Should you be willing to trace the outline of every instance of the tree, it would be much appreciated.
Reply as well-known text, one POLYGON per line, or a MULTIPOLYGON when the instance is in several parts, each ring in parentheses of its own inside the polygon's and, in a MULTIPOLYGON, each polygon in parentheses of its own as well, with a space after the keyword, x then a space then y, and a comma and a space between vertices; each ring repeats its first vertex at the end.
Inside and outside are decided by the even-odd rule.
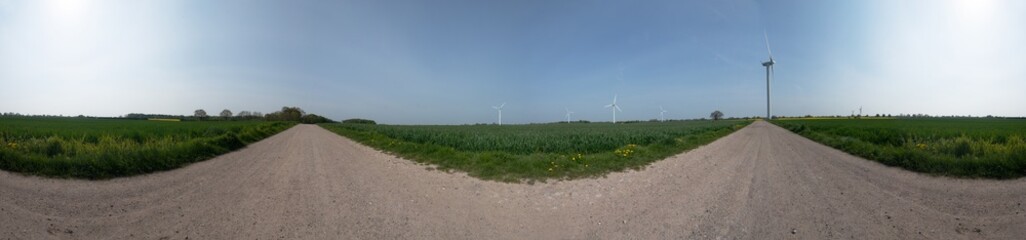
POLYGON ((198 109, 194 111, 194 116, 198 118, 206 118, 208 116, 204 109, 198 109))
POLYGON ((228 109, 224 109, 219 115, 221 117, 227 119, 231 117, 232 117, 233 113, 229 110, 228 109))
POLYGON ((301 122, 306 124, 327 123, 332 123, 333 121, 325 117, 314 114, 307 114, 302 117, 301 122))
POLYGON ((303 115, 305 115, 305 112, 301 109, 297 107, 283 107, 281 111, 283 120, 290 121, 300 121, 303 115))
POLYGON ((712 118, 714 120, 720 120, 723 116, 724 114, 718 110, 716 110, 710 114, 710 118, 712 118))
POLYGON ((236 116, 242 118, 248 118, 252 116, 253 116, 251 112, 243 110, 243 111, 238 112, 236 116))
POLYGON ((342 123, 359 124, 369 124, 373 125, 377 123, 376 122, 372 120, 356 118, 352 118, 354 119, 347 119, 343 121, 342 122, 342 123))
POLYGON ((265 116, 267 120, 278 121, 301 121, 302 116, 306 113, 301 109, 297 107, 283 107, 281 111, 270 113, 265 116))

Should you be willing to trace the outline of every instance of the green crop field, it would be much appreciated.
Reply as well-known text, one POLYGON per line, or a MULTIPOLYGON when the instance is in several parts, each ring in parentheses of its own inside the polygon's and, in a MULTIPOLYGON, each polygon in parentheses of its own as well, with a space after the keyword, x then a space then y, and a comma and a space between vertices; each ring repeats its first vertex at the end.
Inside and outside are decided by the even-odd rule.
POLYGON ((747 125, 751 121, 685 121, 681 122, 648 122, 624 124, 594 123, 563 123, 520 125, 410 126, 358 124, 319 124, 324 128, 369 146, 419 162, 433 164, 444 170, 453 169, 467 172, 472 176, 484 179, 513 182, 601 176, 608 172, 641 167, 653 162, 711 142, 747 125))
POLYGON ((1018 119, 980 118, 976 119, 937 118, 935 119, 827 119, 805 120, 775 120, 773 123, 813 140, 856 155, 888 165, 901 167, 914 171, 942 175, 968 177, 1003 178, 1014 178, 1026 175, 1026 120, 1018 119))
POLYGON ((157 121, 79 118, 0 117, 0 169, 43 176, 100 179, 139 174, 171 169, 241 148, 248 144, 275 134, 295 124, 287 122, 243 121, 157 121))

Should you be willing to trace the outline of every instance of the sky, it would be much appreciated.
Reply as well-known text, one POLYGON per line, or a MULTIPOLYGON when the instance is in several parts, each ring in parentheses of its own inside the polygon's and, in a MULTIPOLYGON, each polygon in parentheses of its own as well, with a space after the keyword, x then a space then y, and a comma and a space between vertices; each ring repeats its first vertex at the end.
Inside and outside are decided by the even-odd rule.
POLYGON ((564 121, 566 108, 573 112, 572 120, 611 121, 612 113, 606 106, 617 95, 618 121, 658 119, 661 105, 669 119, 701 118, 718 109, 728 117, 763 116, 766 110, 766 70, 760 63, 768 60, 767 37, 776 64, 771 84, 773 115, 848 115, 862 107, 865 114, 901 114, 1026 116, 1026 1, 997 0, 933 1, 924 0, 810 1, 604 1, 426 1, 216 1, 196 0, 166 1, 0 0, 0 112, 60 115, 120 116, 129 113, 191 115, 195 109, 271 112, 290 105, 334 119, 365 118, 392 124, 464 124, 496 122, 497 112, 491 107, 506 103, 502 113, 504 124, 564 121))

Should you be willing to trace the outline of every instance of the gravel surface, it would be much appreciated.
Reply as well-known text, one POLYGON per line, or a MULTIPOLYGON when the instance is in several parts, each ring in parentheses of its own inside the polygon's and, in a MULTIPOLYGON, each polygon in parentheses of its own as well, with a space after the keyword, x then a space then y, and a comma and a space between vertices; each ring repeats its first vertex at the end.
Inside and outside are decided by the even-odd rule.
POLYGON ((458 173, 447 173, 384 154, 312 125, 300 125, 238 151, 172 171, 103 181, 48 179, 0 171, 0 239, 41 239, 56 238, 111 239, 387 239, 399 238, 434 239, 665 239, 669 238, 814 239, 852 238, 859 239, 1017 239, 1026 235, 1026 180, 967 180, 921 175, 860 159, 803 138, 765 122, 760 121, 708 145, 652 164, 644 170, 613 173, 603 178, 553 182, 530 185, 483 181, 458 173))

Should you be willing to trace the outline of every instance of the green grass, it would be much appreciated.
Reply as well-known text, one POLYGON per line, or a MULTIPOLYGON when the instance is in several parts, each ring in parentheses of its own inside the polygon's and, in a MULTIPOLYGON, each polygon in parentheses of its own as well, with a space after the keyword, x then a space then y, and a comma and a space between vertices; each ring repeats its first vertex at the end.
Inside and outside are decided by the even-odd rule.
POLYGON ((481 179, 513 182, 602 176, 609 172, 640 168, 650 163, 711 142, 746 125, 751 121, 687 121, 659 123, 651 122, 624 124, 594 123, 568 123, 518 125, 410 126, 337 123, 333 124, 319 124, 324 128, 374 148, 422 163, 433 164, 440 169, 465 171, 470 175, 481 179))
POLYGON ((74 118, 9 117, 0 118, 0 169, 29 174, 56 177, 102 179, 140 174, 172 169, 219 155, 239 148, 282 131, 295 124, 287 122, 240 121, 188 121, 184 122, 74 118))
POLYGON ((949 119, 855 119, 775 120, 773 123, 818 142, 864 158, 914 171, 938 175, 1005 179, 1026 176, 1026 120, 990 118, 968 119, 947 118, 949 119))

